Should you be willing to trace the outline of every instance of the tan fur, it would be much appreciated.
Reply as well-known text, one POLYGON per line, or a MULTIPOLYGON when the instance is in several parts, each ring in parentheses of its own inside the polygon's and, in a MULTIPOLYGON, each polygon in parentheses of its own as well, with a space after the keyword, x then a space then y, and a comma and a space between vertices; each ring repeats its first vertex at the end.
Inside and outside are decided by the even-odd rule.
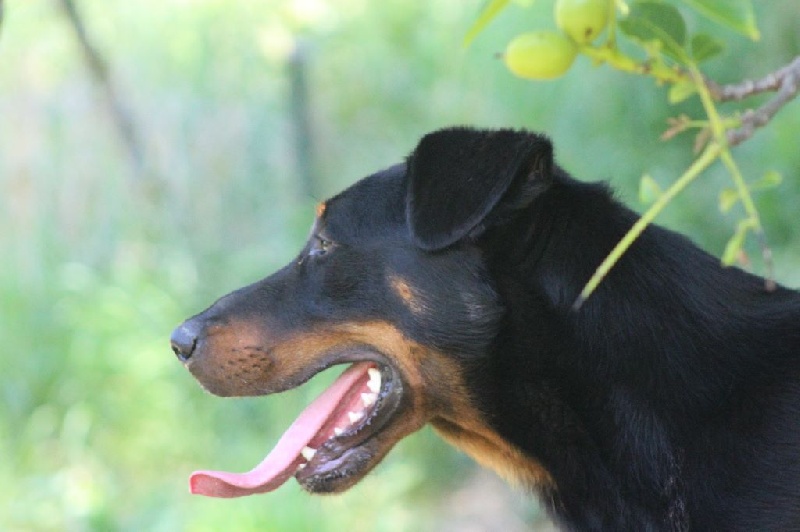
MULTIPOLYGON (((240 322, 209 331, 208 359, 201 363, 208 371, 193 371, 211 390, 224 395, 251 395, 260 393, 300 374, 316 360, 337 349, 366 345, 390 359, 403 376, 410 407, 378 436, 384 454, 399 440, 430 422, 445 440, 511 482, 529 487, 552 485, 552 477, 542 466, 498 435, 487 423, 484 416, 474 405, 457 364, 449 357, 406 338, 398 328, 388 322, 374 321, 321 326, 317 329, 281 338, 281 333, 267 331, 263 324, 240 322)), ((402 279, 394 278, 391 284, 401 297, 415 301, 411 289, 402 279)))
POLYGON ((389 282, 393 290, 403 302, 406 307, 415 315, 422 314, 424 313, 426 308, 424 302, 417 292, 405 279, 397 276, 389 276, 389 282))
POLYGON ((433 419, 432 425, 445 441, 458 448, 484 467, 492 470, 511 484, 526 487, 545 487, 553 485, 553 479, 540 463, 526 456, 518 449, 503 439, 487 425, 477 412, 464 411, 463 416, 475 415, 472 419, 466 417, 457 422, 443 419, 433 419))

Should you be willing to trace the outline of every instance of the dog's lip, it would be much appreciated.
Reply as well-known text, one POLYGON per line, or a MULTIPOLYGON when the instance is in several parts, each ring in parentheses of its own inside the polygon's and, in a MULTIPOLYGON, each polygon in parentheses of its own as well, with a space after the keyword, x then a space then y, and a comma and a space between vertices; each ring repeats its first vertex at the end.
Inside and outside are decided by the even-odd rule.
POLYGON ((352 425, 339 435, 310 442, 310 447, 316 451, 312 458, 299 467, 295 477, 300 484, 310 490, 316 476, 341 476, 341 470, 357 471, 366 465, 363 461, 364 456, 369 456, 370 453, 359 453, 360 448, 371 442, 387 425, 393 421, 401 409, 406 389, 404 385, 399 371, 393 365, 377 363, 381 374, 381 387, 375 404, 368 408, 364 419, 352 425))
MULTIPOLYGON (((360 362, 374 362, 380 366, 392 366, 390 359, 368 344, 356 343, 331 349, 319 356, 316 361, 304 367, 291 375, 272 379, 246 394, 248 396, 264 396, 286 392, 300 387, 322 372, 335 366, 360 362)), ((234 394, 226 387, 204 382, 202 377, 198 376, 198 369, 202 356, 194 356, 182 362, 185 368, 199 380, 206 390, 217 396, 226 397, 240 394, 234 394)), ((199 353, 207 347, 208 337, 201 337, 196 342, 196 348, 199 353)))
POLYGON ((400 372, 395 369, 390 359, 374 347, 367 344, 354 344, 329 350, 314 362, 292 376, 272 382, 264 386, 257 395, 268 395, 280 393, 300 387, 320 373, 335 366, 363 362, 373 362, 381 367, 390 367, 399 378, 400 372))

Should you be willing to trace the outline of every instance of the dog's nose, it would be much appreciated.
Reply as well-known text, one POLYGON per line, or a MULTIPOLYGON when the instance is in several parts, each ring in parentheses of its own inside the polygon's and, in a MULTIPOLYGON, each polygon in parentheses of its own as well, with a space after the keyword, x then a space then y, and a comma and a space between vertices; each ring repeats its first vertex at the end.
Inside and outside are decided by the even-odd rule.
POLYGON ((172 334, 170 340, 172 350, 181 362, 186 362, 191 358, 195 350, 197 344, 198 332, 199 326, 192 320, 188 320, 175 329, 172 334))

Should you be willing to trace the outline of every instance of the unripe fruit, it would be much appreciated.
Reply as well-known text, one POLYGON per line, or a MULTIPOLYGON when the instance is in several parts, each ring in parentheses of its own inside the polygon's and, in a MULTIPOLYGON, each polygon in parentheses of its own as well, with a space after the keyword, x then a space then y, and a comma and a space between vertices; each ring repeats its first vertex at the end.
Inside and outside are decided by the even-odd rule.
POLYGON ((552 79, 561 76, 569 69, 577 54, 577 48, 573 42, 561 33, 550 31, 537 31, 519 35, 510 42, 503 55, 504 62, 511 72, 520 77, 531 79, 552 79))
POLYGON ((593 41, 605 28, 608 24, 611 13, 610 2, 606 0, 556 0, 554 10, 556 23, 559 28, 578 44, 587 44, 593 41))

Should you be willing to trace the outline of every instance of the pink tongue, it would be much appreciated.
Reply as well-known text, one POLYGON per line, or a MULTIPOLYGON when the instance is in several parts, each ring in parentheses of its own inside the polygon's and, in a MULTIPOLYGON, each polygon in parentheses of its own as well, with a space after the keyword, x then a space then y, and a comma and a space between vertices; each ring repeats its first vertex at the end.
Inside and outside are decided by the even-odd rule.
POLYGON ((257 466, 249 472, 239 474, 220 471, 198 471, 191 474, 190 483, 190 493, 214 497, 229 498, 267 492, 276 489, 292 476, 303 459, 300 455, 301 451, 317 434, 336 410, 337 406, 350 391, 366 377, 368 368, 375 366, 368 362, 361 362, 351 366, 325 391, 311 404, 306 408, 283 435, 268 456, 257 466))

